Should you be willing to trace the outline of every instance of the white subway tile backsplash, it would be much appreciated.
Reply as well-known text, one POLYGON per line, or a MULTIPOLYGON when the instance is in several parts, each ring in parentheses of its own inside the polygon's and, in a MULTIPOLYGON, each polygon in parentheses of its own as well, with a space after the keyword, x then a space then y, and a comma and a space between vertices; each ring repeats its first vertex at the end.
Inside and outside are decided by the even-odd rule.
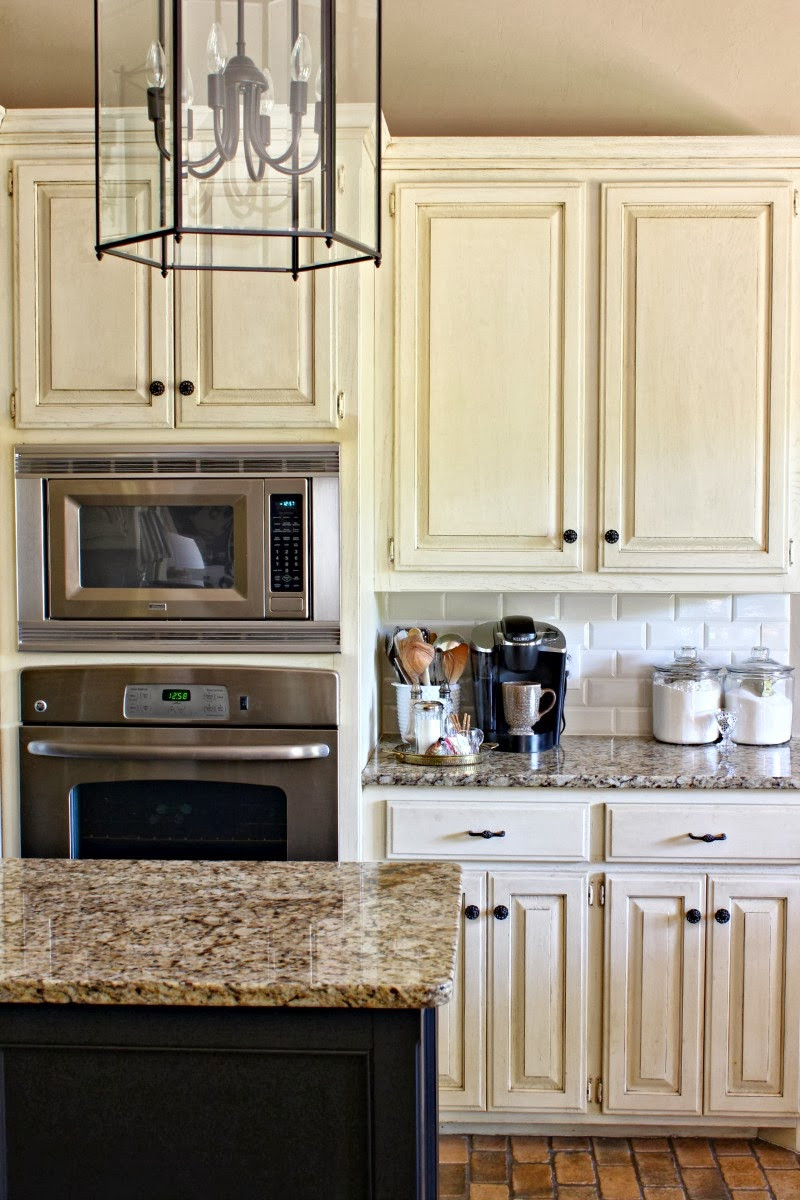
POLYGON ((732 596, 727 594, 720 595, 681 595, 677 596, 676 616, 679 621, 706 621, 710 620, 727 621, 732 620, 732 596))
MULTIPOLYGON (((383 635, 397 625, 423 624, 439 632, 457 632, 468 641, 475 625, 505 615, 526 615, 556 624, 564 633, 570 655, 565 734, 614 735, 651 735, 651 683, 653 666, 667 664, 682 645, 696 645, 703 659, 715 667, 737 664, 748 658, 753 645, 768 645, 776 661, 789 662, 790 605, 788 596, 697 594, 672 595, 560 593, 383 593, 379 598, 383 635)), ((387 733, 396 733, 391 667, 383 654, 378 655, 384 728, 387 733)), ((469 670, 463 680, 462 706, 475 714, 469 670)))

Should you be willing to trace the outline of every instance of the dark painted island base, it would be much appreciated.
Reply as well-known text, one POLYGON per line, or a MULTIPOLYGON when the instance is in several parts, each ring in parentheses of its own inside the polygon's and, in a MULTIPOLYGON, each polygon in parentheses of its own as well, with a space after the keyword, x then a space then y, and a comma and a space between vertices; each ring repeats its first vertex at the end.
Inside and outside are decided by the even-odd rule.
POLYGON ((251 1200, 437 1200, 436 1009, 242 1008, 6 1004, 0 1006, 1 1200, 251 1200))

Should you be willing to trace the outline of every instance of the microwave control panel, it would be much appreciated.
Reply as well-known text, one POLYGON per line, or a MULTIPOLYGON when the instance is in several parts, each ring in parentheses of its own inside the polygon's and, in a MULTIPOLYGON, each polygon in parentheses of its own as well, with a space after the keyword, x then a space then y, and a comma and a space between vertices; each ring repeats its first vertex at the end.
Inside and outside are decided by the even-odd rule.
POLYGON ((124 719, 162 721, 186 720, 194 723, 205 720, 219 722, 230 718, 228 688, 222 685, 172 684, 166 682, 154 684, 127 684, 124 689, 123 712, 124 719))
POLYGON ((309 617, 308 590, 308 488, 306 480, 289 480, 283 479, 268 487, 267 499, 269 576, 267 594, 268 615, 294 617, 309 617))

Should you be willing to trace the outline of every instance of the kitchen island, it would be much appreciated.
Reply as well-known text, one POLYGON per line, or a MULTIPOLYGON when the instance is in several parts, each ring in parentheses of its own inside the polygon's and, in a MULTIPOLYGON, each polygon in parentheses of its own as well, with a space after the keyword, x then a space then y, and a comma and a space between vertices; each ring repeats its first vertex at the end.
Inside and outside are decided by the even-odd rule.
POLYGON ((4 1164, 0 1193, 10 1200, 74 1197, 84 1200, 224 1200, 291 1196, 293 1200, 432 1200, 436 1192, 435 1015, 451 992, 461 891, 459 868, 450 864, 252 863, 8 860, 0 864, 0 1057, 2 1061, 4 1164))

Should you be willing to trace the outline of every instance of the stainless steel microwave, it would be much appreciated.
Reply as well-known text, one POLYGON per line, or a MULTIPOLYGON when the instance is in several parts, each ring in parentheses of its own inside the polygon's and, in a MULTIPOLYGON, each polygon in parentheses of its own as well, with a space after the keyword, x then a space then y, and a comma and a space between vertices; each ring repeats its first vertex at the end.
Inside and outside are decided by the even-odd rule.
POLYGON ((249 446, 17 447, 15 453, 19 648, 25 649, 201 650, 205 649, 330 651, 339 649, 339 458, 338 445, 249 446))

